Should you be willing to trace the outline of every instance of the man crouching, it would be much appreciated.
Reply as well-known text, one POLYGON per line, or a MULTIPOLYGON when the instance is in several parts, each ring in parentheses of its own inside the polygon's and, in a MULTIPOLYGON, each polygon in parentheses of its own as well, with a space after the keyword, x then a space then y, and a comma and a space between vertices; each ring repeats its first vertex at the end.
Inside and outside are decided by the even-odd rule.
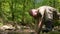
POLYGON ((55 8, 48 6, 42 6, 36 9, 33 9, 29 11, 29 14, 37 20, 37 25, 38 23, 37 28, 37 32, 36 30, 37 34, 40 34, 40 31, 42 30, 42 26, 44 23, 46 28, 42 31, 44 32, 47 32, 52 31, 53 27, 53 23, 55 22, 53 22, 55 18, 55 20, 59 19, 58 16, 59 18, 58 13, 59 13, 55 8))

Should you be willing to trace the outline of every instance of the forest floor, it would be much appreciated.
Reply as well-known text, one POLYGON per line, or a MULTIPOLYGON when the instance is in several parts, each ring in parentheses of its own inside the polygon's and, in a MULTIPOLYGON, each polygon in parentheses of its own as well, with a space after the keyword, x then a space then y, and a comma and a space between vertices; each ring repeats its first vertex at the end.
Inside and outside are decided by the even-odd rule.
MULTIPOLYGON (((31 32, 30 30, 20 31, 22 30, 11 31, 5 30, 7 31, 1 31, 0 29, 0 34, 35 34, 35 32, 31 32), (29 33, 29 31, 30 31, 30 32, 29 33)), ((39 34, 60 34, 60 32, 58 31, 53 31, 46 33, 42 33, 42 32, 39 34)))
MULTIPOLYGON (((10 27, 10 29, 9 28, 7 29, 5 27, 7 27, 5 24, 4 27, 2 26, 2 28, 3 30, 0 29, 0 34, 35 34, 35 32, 34 29, 31 29, 32 28, 26 27, 26 26, 22 26, 21 29, 19 28, 19 29, 15 29, 15 30, 13 28, 11 28, 12 26, 10 27, 10 26, 7 26, 10 27)), ((59 31, 57 30, 46 33, 42 33, 42 32, 40 34, 60 34, 60 30, 59 31)))

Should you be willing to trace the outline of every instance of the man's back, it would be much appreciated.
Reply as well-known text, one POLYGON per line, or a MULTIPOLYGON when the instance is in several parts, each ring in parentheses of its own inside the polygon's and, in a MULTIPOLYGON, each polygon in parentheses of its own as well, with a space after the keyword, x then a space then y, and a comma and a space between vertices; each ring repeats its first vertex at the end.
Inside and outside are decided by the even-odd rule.
POLYGON ((42 6, 37 9, 39 9, 39 13, 41 13, 42 17, 44 16, 46 20, 51 19, 53 19, 53 11, 57 12, 55 8, 48 6, 42 6), (45 12, 45 17, 44 15, 45 12))

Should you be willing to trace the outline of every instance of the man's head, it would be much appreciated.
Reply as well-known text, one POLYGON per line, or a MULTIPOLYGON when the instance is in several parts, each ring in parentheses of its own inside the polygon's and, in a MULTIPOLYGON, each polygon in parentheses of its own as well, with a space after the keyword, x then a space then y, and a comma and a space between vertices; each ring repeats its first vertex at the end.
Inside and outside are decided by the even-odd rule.
POLYGON ((31 9, 29 12, 30 15, 35 18, 39 18, 37 17, 41 15, 39 15, 39 10, 35 9, 31 9))

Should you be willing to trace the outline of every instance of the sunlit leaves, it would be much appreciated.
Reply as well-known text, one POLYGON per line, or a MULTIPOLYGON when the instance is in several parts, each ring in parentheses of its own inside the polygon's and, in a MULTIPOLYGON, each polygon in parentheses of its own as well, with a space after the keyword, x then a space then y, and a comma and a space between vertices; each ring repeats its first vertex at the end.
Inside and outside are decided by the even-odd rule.
POLYGON ((5 11, 10 11, 9 7, 10 9, 9 4, 7 1, 6 3, 2 3, 2 10, 5 11))

